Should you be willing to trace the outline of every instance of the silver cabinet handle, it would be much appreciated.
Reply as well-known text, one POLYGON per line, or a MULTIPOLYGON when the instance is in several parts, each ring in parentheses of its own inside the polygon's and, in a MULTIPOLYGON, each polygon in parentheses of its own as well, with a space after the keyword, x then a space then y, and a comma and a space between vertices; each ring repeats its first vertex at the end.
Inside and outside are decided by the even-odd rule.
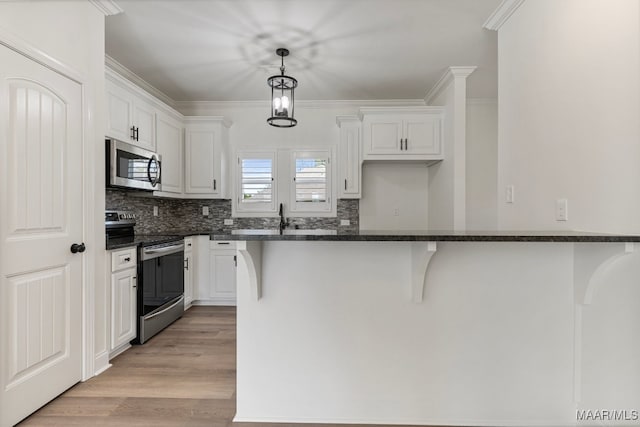
POLYGON ((347 190, 347 179, 345 179, 344 186, 344 190, 347 190))
POLYGON ((135 288, 137 288, 137 277, 135 276, 132 277, 133 283, 132 287, 135 288))
POLYGON ((213 189, 215 192, 216 188, 216 179, 214 179, 213 182, 213 189))

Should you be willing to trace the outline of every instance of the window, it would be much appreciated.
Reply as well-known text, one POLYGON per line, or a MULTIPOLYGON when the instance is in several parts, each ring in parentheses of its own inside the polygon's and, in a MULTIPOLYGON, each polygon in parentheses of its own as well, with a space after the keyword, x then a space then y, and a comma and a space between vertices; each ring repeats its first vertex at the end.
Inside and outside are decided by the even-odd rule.
POLYGON ((276 204, 276 187, 274 183, 275 157, 273 153, 250 153, 242 153, 238 156, 237 195, 237 212, 274 212, 276 204))
POLYGON ((326 212, 331 210, 331 205, 330 200, 331 192, 330 179, 331 175, 330 168, 330 155, 329 151, 293 151, 292 156, 293 175, 292 186, 291 210, 297 212, 326 212))

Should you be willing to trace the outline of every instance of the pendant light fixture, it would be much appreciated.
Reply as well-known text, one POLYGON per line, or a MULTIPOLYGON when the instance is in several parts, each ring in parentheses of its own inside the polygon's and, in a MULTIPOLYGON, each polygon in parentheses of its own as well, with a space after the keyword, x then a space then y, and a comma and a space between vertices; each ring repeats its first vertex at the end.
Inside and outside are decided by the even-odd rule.
POLYGON ((295 78, 285 75, 284 57, 289 55, 289 50, 284 48, 280 48, 276 50, 276 54, 281 57, 281 66, 280 68, 281 74, 272 76, 267 79, 268 86, 271 86, 271 114, 267 121, 270 125, 283 128, 296 126, 297 121, 294 117, 294 93, 298 83, 295 78))

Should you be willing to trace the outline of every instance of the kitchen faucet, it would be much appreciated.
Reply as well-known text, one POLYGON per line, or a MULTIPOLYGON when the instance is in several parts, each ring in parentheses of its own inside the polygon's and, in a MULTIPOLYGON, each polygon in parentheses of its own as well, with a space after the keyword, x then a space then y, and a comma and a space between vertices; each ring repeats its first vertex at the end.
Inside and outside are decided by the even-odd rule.
POLYGON ((281 234, 285 228, 290 225, 289 221, 285 219, 283 211, 283 205, 284 204, 280 203, 279 208, 279 214, 280 218, 279 229, 281 234))

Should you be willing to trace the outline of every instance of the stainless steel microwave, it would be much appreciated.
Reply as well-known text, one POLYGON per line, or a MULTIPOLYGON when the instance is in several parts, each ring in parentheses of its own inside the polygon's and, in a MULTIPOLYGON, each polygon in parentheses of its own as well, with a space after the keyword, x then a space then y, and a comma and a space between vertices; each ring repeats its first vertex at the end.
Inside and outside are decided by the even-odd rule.
POLYGON ((153 152, 113 139, 106 139, 106 156, 107 162, 106 166, 107 178, 107 182, 110 187, 116 187, 155 191, 161 191, 161 160, 160 156, 153 152))

